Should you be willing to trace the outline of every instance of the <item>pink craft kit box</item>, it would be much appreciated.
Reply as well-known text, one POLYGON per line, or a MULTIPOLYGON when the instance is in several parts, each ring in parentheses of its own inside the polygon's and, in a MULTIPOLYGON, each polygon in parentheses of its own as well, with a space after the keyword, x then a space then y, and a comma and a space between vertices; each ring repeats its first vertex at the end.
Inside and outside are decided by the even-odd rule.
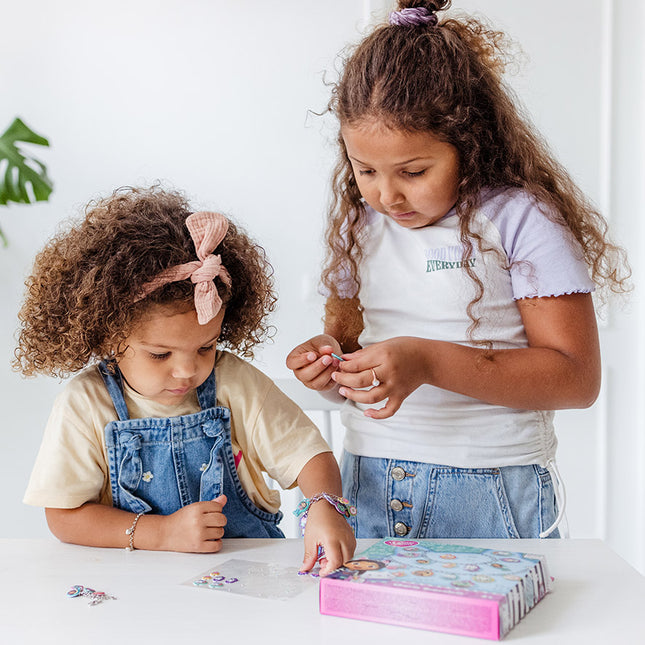
POLYGON ((543 555, 438 543, 432 540, 407 540, 390 538, 379 541, 358 556, 320 581, 320 613, 325 614, 495 640, 501 639, 550 591, 552 581, 543 555))

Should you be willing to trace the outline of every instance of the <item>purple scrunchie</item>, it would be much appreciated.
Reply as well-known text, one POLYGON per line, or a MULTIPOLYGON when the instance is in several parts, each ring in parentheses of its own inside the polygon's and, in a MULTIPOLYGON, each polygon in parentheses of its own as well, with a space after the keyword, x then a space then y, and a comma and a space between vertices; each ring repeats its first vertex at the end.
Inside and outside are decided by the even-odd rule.
POLYGON ((433 26, 437 24, 438 19, 435 13, 430 11, 424 7, 417 7, 413 8, 406 8, 399 11, 392 12, 389 17, 389 22, 391 25, 404 26, 417 26, 427 24, 433 26))

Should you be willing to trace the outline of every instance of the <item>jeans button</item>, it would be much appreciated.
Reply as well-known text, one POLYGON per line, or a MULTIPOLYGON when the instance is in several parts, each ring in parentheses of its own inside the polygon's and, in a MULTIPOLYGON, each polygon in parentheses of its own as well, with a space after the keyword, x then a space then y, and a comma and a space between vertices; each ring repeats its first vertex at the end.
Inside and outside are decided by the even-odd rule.
POLYGON ((400 511, 403 509, 403 505, 401 501, 397 499, 392 499, 390 502, 390 508, 395 511, 400 511))
POLYGON ((410 527, 409 527, 402 522, 397 522, 394 526, 394 530, 397 536, 404 536, 408 534, 410 527))
POLYGON ((394 480, 398 481, 402 481, 405 478, 406 474, 405 470, 402 468, 397 466, 392 469, 391 474, 394 480))

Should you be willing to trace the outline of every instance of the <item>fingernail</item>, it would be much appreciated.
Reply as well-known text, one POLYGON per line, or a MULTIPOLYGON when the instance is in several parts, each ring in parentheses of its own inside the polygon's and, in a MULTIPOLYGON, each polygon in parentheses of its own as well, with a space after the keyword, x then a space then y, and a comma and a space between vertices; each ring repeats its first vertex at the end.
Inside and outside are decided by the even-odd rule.
POLYGON ((326 355, 322 358, 322 361, 323 365, 328 366, 332 364, 333 363, 333 359, 330 356, 326 355))
POLYGON ((340 395, 345 397, 347 394, 347 389, 343 387, 339 388, 338 392, 340 395))

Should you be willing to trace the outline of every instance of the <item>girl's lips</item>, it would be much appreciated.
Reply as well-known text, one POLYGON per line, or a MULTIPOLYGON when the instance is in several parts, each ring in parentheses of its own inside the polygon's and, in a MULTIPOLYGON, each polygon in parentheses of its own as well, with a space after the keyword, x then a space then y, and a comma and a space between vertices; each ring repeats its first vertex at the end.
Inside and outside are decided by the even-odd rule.
POLYGON ((391 213, 389 214, 391 218, 398 219, 408 219, 413 217, 416 213, 415 211, 408 211, 410 212, 400 213, 391 213))
POLYGON ((167 390, 172 394, 177 395, 182 395, 188 392, 190 388, 186 387, 184 388, 171 389, 167 390))

